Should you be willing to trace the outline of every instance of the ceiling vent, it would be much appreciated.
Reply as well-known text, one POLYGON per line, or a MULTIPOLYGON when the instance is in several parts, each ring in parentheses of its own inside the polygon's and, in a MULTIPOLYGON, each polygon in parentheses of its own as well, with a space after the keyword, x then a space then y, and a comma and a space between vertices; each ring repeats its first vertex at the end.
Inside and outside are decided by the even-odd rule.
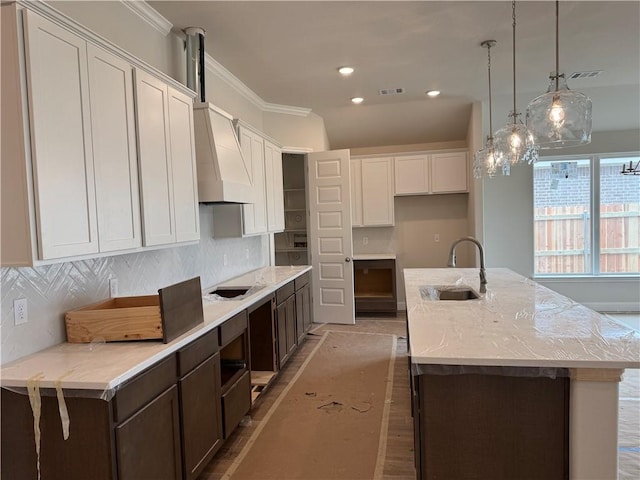
POLYGON ((603 71, 604 70, 595 70, 597 71, 592 71, 576 72, 572 73, 569 77, 569 79, 582 79, 593 78, 600 75, 603 71))
POLYGON ((389 89, 381 89, 378 91, 379 95, 393 95, 402 94, 406 91, 402 88, 391 88, 389 89))

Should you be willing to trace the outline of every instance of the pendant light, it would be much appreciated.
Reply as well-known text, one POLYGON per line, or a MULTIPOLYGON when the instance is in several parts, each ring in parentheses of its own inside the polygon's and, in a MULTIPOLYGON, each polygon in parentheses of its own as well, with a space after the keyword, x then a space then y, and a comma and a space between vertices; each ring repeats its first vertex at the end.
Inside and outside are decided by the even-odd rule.
POLYGON ((508 124, 497 131, 494 136, 494 146, 496 153, 504 162, 512 165, 524 163, 531 164, 538 160, 538 146, 534 143, 534 139, 532 134, 519 118, 521 113, 517 113, 516 102, 516 13, 515 0, 512 0, 512 7, 513 51, 512 55, 513 65, 513 109, 509 115, 509 120, 508 124))
POLYGON ((527 107, 527 125, 534 137, 535 143, 542 149, 549 149, 571 147, 590 143, 592 126, 592 101, 582 93, 572 91, 568 88, 564 74, 559 72, 559 1, 556 0, 556 71, 549 76, 551 81, 547 92, 532 100, 527 107))
POLYGON ((498 174, 509 175, 510 172, 508 164, 504 165, 500 158, 496 154, 494 144, 492 122, 492 107, 491 84, 491 59, 490 50, 497 42, 494 40, 486 40, 481 43, 482 47, 487 48, 488 62, 489 109, 489 132, 484 147, 476 152, 474 156, 474 163, 473 170, 475 178, 482 178, 483 176, 492 177, 498 174))

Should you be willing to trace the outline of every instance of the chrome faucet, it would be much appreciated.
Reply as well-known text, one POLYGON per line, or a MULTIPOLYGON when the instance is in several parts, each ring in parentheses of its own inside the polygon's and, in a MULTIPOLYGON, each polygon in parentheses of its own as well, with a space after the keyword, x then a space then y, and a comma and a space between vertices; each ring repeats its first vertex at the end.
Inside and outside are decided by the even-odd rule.
POLYGON ((449 267, 456 267, 456 258, 455 249, 458 244, 464 241, 468 241, 474 243, 478 247, 480 256, 480 270, 479 274, 480 278, 480 293, 486 293, 486 285, 487 283, 485 269, 485 264, 484 249, 482 245, 476 238, 468 236, 460 238, 453 242, 451 248, 447 265, 449 267))

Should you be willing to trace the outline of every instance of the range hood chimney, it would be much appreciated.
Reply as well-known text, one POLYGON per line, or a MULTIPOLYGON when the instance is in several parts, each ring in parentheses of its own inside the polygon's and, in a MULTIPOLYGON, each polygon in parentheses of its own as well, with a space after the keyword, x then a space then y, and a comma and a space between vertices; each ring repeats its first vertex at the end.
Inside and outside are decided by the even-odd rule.
POLYGON ((190 27, 184 30, 186 36, 187 86, 198 93, 199 103, 194 104, 194 130, 197 167, 199 202, 204 203, 253 203, 253 189, 250 177, 250 168, 245 162, 232 122, 234 117, 206 101, 205 90, 205 64, 204 41, 205 31, 198 27, 190 27))

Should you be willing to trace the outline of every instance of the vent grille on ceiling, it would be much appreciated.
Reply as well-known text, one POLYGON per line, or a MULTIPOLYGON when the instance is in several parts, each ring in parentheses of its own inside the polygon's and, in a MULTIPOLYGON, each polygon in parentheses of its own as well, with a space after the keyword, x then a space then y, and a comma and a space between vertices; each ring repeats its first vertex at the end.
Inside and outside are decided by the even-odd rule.
POLYGON ((600 75, 603 71, 602 70, 598 70, 596 71, 592 71, 576 72, 572 73, 569 77, 569 79, 576 79, 593 78, 600 75))
POLYGON ((402 94, 406 91, 402 88, 390 88, 388 89, 381 89, 378 91, 380 96, 381 95, 393 95, 402 94))

